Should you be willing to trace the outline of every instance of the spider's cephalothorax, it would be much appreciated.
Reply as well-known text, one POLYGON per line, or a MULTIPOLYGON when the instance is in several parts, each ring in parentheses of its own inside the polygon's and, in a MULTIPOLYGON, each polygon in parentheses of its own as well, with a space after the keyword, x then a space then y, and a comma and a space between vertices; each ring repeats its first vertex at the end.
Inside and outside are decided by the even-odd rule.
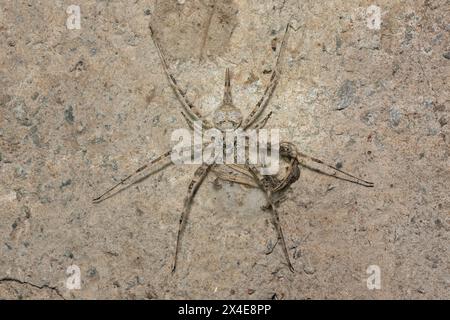
POLYGON ((222 103, 214 113, 213 117, 213 121, 216 128, 222 131, 234 130, 240 127, 243 119, 242 113, 238 108, 233 105, 231 89, 230 73, 228 67, 225 74, 225 80, 224 95, 222 103))

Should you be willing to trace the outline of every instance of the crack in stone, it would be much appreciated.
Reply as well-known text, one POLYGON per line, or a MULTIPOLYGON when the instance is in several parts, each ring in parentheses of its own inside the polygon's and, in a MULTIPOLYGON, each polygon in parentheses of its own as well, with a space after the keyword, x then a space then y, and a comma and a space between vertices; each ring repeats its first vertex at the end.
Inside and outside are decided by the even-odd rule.
POLYGON ((0 278, 0 283, 7 282, 12 282, 17 283, 23 285, 28 285, 34 288, 36 288, 40 290, 47 289, 48 289, 56 293, 61 299, 66 300, 57 287, 55 287, 47 285, 38 285, 30 282, 24 281, 22 281, 18 279, 7 277, 3 277, 5 278, 0 278))

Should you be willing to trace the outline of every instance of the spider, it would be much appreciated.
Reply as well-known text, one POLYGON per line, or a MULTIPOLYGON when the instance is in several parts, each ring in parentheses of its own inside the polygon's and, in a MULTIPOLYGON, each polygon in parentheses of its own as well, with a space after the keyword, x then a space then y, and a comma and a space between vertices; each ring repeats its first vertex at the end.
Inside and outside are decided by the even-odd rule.
MULTIPOLYGON (((242 164, 231 164, 203 163, 197 168, 189 185, 179 223, 172 269, 173 273, 176 269, 182 233, 186 224, 186 219, 194 198, 200 186, 210 172, 214 172, 218 179, 261 189, 264 193, 267 201, 266 209, 270 210, 272 214, 272 221, 277 232, 278 240, 281 244, 288 268, 294 271, 289 255, 283 233, 276 205, 282 198, 282 193, 300 178, 300 167, 304 167, 313 171, 367 187, 374 187, 373 183, 357 177, 323 161, 300 152, 294 144, 289 142, 279 142, 279 157, 288 164, 284 175, 262 176, 256 166, 248 163, 242 164)), ((223 101, 214 112, 212 122, 204 117, 195 105, 188 100, 185 93, 179 86, 174 76, 170 71, 164 54, 150 23, 150 34, 159 56, 163 69, 168 81, 181 105, 182 109, 181 113, 191 129, 199 122, 206 128, 215 128, 223 132, 240 128, 244 130, 254 129, 258 130, 263 128, 273 113, 269 112, 264 118, 262 115, 277 85, 281 72, 279 63, 285 49, 290 26, 288 22, 275 59, 274 66, 271 71, 270 80, 266 87, 263 95, 245 119, 240 110, 233 104, 230 71, 226 68, 223 101)), ((169 150, 145 164, 97 197, 93 199, 93 203, 98 203, 140 181, 155 172, 155 166, 162 163, 170 158, 172 150, 169 150)))

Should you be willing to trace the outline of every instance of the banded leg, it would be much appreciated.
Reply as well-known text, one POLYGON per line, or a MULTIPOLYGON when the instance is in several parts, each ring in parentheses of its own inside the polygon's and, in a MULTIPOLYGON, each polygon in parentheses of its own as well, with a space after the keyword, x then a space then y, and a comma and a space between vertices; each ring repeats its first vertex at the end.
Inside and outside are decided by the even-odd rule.
POLYGON ((296 147, 292 143, 286 142, 282 142, 280 145, 280 155, 287 155, 292 158, 296 158, 300 165, 313 171, 332 177, 367 187, 373 187, 374 183, 363 179, 335 167, 321 160, 311 156, 305 154, 298 151, 296 147), (316 168, 312 166, 305 162, 306 159, 322 166, 324 168, 316 168), (329 169, 332 169, 332 172, 325 172, 329 169))
POLYGON ((168 151, 157 157, 148 163, 142 166, 113 186, 107 190, 102 194, 92 200, 95 204, 101 202, 110 197, 114 194, 113 191, 117 189, 119 186, 127 184, 125 188, 121 189, 122 190, 130 186, 147 176, 153 172, 151 172, 146 175, 145 176, 144 171, 148 169, 152 169, 154 164, 160 163, 169 158, 171 151, 168 151))
POLYGON ((278 239, 281 243, 284 254, 290 271, 294 272, 294 269, 292 265, 290 260, 289 255, 284 237, 280 221, 278 213, 272 199, 272 191, 269 186, 266 185, 263 180, 258 171, 254 166, 248 165, 247 167, 252 174, 255 180, 264 192, 272 213, 273 215, 273 222, 278 234, 278 239))
POLYGON ((198 122, 195 121, 190 118, 183 112, 181 112, 182 115, 189 127, 192 131, 195 131, 202 132, 202 130, 203 128, 199 126, 198 122))
POLYGON ((164 71, 168 79, 169 83, 173 90, 176 96, 180 102, 186 115, 194 121, 202 121, 207 128, 211 128, 212 126, 210 122, 205 119, 203 119, 201 114, 197 107, 194 105, 187 99, 186 94, 179 86, 175 78, 170 71, 163 52, 161 47, 155 36, 151 25, 149 25, 150 33, 153 41, 157 50, 164 71))
POLYGON ((179 222, 179 227, 177 236, 176 245, 172 270, 174 273, 176 269, 177 260, 182 232, 184 229, 188 213, 194 197, 205 178, 211 169, 212 165, 202 164, 195 172, 194 176, 189 185, 187 195, 184 201, 184 205, 179 222))
POLYGON ((245 120, 243 122, 242 126, 244 130, 248 129, 256 120, 261 114, 264 110, 268 103, 277 85, 279 76, 281 70, 279 66, 280 58, 284 53, 287 41, 288 31, 290 27, 290 23, 288 23, 286 27, 285 31, 276 59, 274 67, 273 67, 269 83, 266 88, 263 95, 256 105, 245 120))
POLYGON ((265 126, 272 115, 273 113, 271 110, 264 118, 255 123, 252 127, 254 129, 258 130, 264 128, 264 126, 265 126))

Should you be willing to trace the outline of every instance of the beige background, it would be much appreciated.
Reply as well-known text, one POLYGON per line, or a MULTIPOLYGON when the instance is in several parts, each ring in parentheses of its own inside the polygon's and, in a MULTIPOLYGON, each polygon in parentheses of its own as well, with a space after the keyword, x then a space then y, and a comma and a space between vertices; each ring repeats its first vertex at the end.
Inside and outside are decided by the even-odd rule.
POLYGON ((132 299, 199 298, 287 299, 330 298, 450 298, 449 106, 450 8, 449 1, 302 1, 286 0, 250 1, 238 0, 218 1, 213 10, 211 0, 159 1, 3 1, 0 13, 0 298, 128 298, 132 299), (262 192, 223 182, 216 186, 211 175, 197 194, 184 235, 176 275, 170 273, 178 221, 186 190, 195 166, 172 166, 100 204, 92 205, 91 199, 120 178, 170 147, 170 132, 185 125, 177 101, 166 81, 147 27, 152 22, 174 73, 190 98, 208 117, 220 102, 225 67, 232 68, 234 102, 246 115, 262 94, 275 54, 271 46, 278 45, 286 23, 291 19, 293 28, 282 64, 284 73, 268 108, 275 112, 267 127, 281 129, 283 138, 297 144, 300 149, 375 182, 374 189, 361 187, 303 170, 279 209, 295 273, 288 271, 280 246, 266 254, 277 238, 268 212, 260 210, 265 201, 262 192), (81 30, 66 29, 66 7, 71 4, 81 5, 81 30), (365 12, 372 3, 383 9, 381 30, 368 29, 365 12), (66 289, 66 268, 76 264, 81 269, 81 290, 66 289), (367 266, 378 265, 381 269, 381 290, 367 290, 367 266))

